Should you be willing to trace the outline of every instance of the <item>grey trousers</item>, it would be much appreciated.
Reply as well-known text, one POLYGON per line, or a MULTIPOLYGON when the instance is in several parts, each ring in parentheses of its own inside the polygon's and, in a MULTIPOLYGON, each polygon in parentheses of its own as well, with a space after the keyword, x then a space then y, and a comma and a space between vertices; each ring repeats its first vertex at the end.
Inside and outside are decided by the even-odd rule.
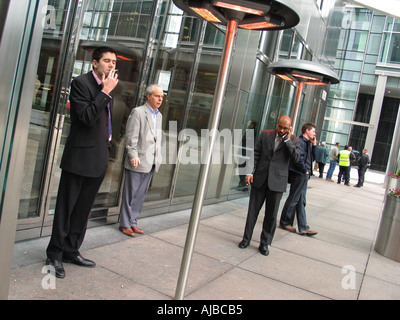
POLYGON ((129 228, 133 226, 137 226, 137 219, 139 215, 143 205, 153 174, 154 170, 154 165, 153 168, 149 173, 140 173, 125 169, 125 177, 122 198, 120 216, 120 226, 122 227, 129 228))

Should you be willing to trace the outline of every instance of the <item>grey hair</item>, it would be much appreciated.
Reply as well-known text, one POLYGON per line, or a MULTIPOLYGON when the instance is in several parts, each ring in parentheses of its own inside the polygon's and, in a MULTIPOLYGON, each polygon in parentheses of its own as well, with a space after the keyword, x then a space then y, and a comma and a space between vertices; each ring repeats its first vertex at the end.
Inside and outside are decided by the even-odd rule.
POLYGON ((160 86, 157 84, 152 84, 148 86, 145 91, 145 96, 148 97, 146 96, 151 95, 156 87, 160 88, 162 90, 161 86, 160 86))

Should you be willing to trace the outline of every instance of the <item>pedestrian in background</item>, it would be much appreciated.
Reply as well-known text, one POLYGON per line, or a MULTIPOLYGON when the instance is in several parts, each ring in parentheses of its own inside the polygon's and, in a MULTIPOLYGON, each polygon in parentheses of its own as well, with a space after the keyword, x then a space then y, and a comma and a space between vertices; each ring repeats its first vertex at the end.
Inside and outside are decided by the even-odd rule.
POLYGON ((319 178, 323 178, 323 174, 325 165, 326 165, 328 156, 329 156, 329 152, 327 148, 325 147, 326 143, 324 141, 320 143, 322 144, 318 146, 317 145, 316 150, 315 161, 317 162, 319 171, 319 178))
POLYGON ((339 170, 338 179, 337 183, 340 184, 342 176, 343 176, 345 186, 350 186, 350 175, 349 177, 351 163, 350 162, 350 158, 351 152, 347 149, 349 149, 349 145, 345 145, 344 150, 340 151, 339 154, 339 170))
POLYGON ((365 179, 365 174, 367 170, 370 165, 370 159, 367 148, 362 151, 362 155, 359 159, 357 164, 358 174, 358 183, 353 187, 362 187, 365 179))
POLYGON ((336 142, 335 146, 332 147, 330 154, 330 165, 326 176, 326 180, 331 182, 335 182, 334 181, 332 178, 332 176, 336 167, 336 166, 338 163, 338 159, 340 143, 338 142, 336 142))

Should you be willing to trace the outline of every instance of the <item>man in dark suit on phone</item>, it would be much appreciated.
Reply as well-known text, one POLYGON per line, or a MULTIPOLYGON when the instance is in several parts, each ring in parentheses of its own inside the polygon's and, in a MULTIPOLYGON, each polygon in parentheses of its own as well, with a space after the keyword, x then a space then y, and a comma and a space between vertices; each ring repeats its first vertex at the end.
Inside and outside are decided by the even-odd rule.
POLYGON ((259 252, 264 255, 269 255, 268 245, 272 242, 276 227, 277 214, 282 196, 286 189, 288 178, 288 169, 291 161, 295 162, 299 159, 300 153, 300 143, 298 138, 292 135, 291 118, 287 116, 281 116, 278 121, 276 130, 263 130, 255 146, 253 158, 254 164, 254 169, 253 173, 246 176, 245 181, 248 185, 252 184, 250 195, 249 205, 243 239, 239 244, 239 248, 243 249, 249 246, 253 231, 260 211, 265 201, 265 213, 259 247, 259 252))
POLYGON ((101 47, 94 50, 92 57, 93 71, 75 78, 71 83, 70 100, 70 107, 71 125, 60 166, 62 170, 58 192, 51 239, 46 251, 47 255, 46 265, 54 267, 56 277, 65 278, 65 271, 61 261, 73 263, 85 267, 94 267, 96 263, 82 257, 78 251, 83 241, 86 230, 88 217, 96 195, 107 171, 109 158, 109 149, 111 145, 111 117, 113 101, 113 91, 119 81, 115 69, 117 56, 115 51, 108 47, 101 47))

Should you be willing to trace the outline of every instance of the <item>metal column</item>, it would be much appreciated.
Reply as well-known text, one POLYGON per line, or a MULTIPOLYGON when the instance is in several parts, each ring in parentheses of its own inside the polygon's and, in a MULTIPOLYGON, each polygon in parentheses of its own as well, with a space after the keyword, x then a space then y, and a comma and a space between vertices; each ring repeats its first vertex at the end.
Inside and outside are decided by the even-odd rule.
POLYGON ((201 167, 195 195, 187 234, 177 286, 175 296, 176 301, 184 299, 184 293, 187 282, 188 275, 196 237, 204 198, 206 191, 207 182, 211 164, 212 153, 216 139, 220 120, 222 112, 223 102, 227 85, 228 77, 237 30, 238 22, 234 20, 230 20, 227 26, 226 35, 219 73, 213 105, 210 116, 209 129, 211 130, 210 135, 211 138, 207 150, 205 150, 203 159, 201 159, 201 167))
POLYGON ((40 23, 44 17, 41 8, 47 5, 47 0, 33 1, 22 0, 18 1, 10 1, 0 45, 0 54, 3 58, 1 62, 2 77, 0 81, 0 110, 3 117, 1 124, 3 143, 1 148, 4 152, 0 154, 0 186, 3 192, 0 198, 0 299, 7 299, 10 279, 19 203, 19 195, 23 176, 24 156, 27 141, 30 113, 39 53, 41 44, 42 27, 40 23))
POLYGON ((367 134, 365 145, 365 148, 368 149, 370 157, 372 158, 372 155, 377 133, 382 106, 384 98, 385 91, 387 80, 387 76, 383 76, 379 75, 378 78, 375 94, 372 108, 371 117, 369 123, 373 125, 373 127, 369 128, 367 134))

